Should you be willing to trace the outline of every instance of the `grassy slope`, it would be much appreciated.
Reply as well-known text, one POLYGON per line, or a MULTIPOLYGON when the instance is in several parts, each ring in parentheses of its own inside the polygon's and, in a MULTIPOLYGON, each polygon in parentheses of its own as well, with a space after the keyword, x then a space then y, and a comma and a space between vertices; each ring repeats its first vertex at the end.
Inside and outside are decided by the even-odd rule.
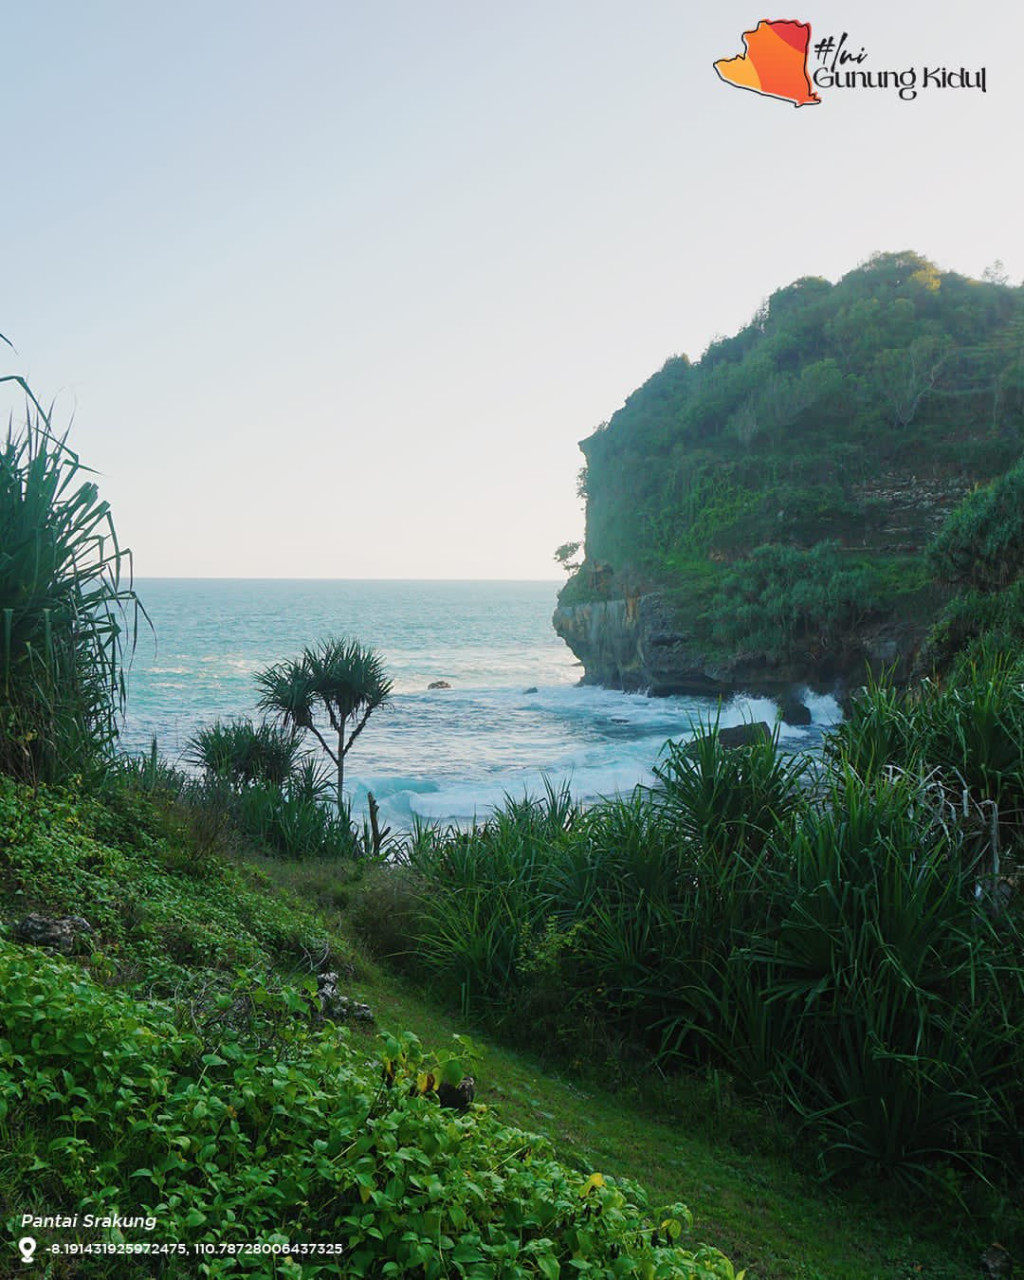
MULTIPOLYGON (((156 819, 144 800, 122 804, 116 814, 90 801, 73 802, 45 790, 30 796, 0 781, 0 917, 11 923, 33 910, 52 915, 84 913, 97 933, 79 960, 101 983, 134 991, 142 999, 192 993, 218 975, 226 981, 238 965, 271 962, 284 974, 309 973, 308 957, 329 941, 334 966, 352 965, 351 994, 372 1004, 380 1030, 412 1029, 429 1046, 444 1048, 452 1035, 475 1029, 439 1010, 413 984, 385 974, 346 939, 346 877, 328 865, 261 862, 276 890, 251 866, 227 867, 213 849, 211 832, 190 830, 174 818, 156 819), (325 909, 321 919, 297 898, 325 909)), ((677 1108, 692 1118, 665 1119, 663 1107, 641 1107, 633 1093, 567 1079, 526 1055, 484 1043, 476 1097, 510 1123, 550 1135, 563 1159, 583 1170, 632 1177, 646 1185, 655 1204, 683 1199, 696 1213, 695 1237, 725 1249, 753 1280, 910 1276, 953 1277, 972 1271, 980 1242, 974 1239, 962 1254, 948 1237, 928 1241, 897 1211, 890 1213, 855 1193, 836 1198, 796 1173, 763 1120, 722 1109, 722 1126, 732 1141, 715 1140, 716 1124, 699 1117, 715 1104, 709 1091, 676 1094, 677 1108)), ((372 1052, 375 1029, 355 1028, 372 1052)))
MULTIPOLYGON (((486 1055, 477 1077, 477 1101, 492 1105, 506 1122, 548 1135, 566 1162, 637 1180, 648 1189, 653 1204, 683 1200, 695 1214, 694 1236, 723 1250, 753 1280, 869 1280, 920 1276, 948 1280, 974 1273, 984 1240, 974 1238, 956 1210, 937 1216, 908 1211, 891 1188, 861 1187, 834 1192, 799 1172, 781 1148, 788 1145, 764 1115, 745 1112, 729 1100, 727 1084, 658 1088, 602 1088, 600 1081, 572 1077, 529 1054, 487 1041, 469 1020, 437 1007, 414 982, 388 973, 363 956, 357 965, 356 997, 371 1003, 381 1029, 412 1029, 426 1044, 441 1046, 455 1034, 469 1034, 486 1055), (720 1115, 720 1124, 708 1119, 708 1112, 720 1115)), ((275 883, 319 904, 336 933, 349 933, 345 907, 350 896, 341 876, 325 865, 259 862, 275 883)))
MULTIPOLYGON (((694 1237, 722 1249, 738 1267, 746 1267, 748 1280, 866 1280, 870 1277, 928 1276, 936 1280, 953 1280, 973 1270, 976 1251, 966 1242, 926 1237, 924 1222, 909 1223, 898 1211, 887 1213, 884 1204, 871 1204, 862 1192, 836 1196, 794 1170, 785 1158, 729 1149, 658 1115, 638 1110, 627 1096, 578 1085, 527 1055, 487 1043, 485 1062, 479 1079, 477 1099, 493 1106, 507 1122, 549 1135, 563 1158, 583 1169, 596 1169, 637 1180, 647 1188, 654 1203, 682 1200, 695 1213, 694 1237)), ((474 1031, 464 1020, 437 1012, 426 998, 379 975, 369 979, 361 987, 383 1026, 412 1028, 427 1043, 441 1044, 452 1034, 474 1031)))

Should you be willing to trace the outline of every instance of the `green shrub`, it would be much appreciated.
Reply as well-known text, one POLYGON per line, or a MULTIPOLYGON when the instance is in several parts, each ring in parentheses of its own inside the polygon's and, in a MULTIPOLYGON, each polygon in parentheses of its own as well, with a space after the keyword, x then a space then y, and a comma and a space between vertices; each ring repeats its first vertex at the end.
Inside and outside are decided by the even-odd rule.
POLYGON ((829 735, 824 745, 825 758, 835 765, 844 763, 863 779, 873 781, 891 765, 913 772, 917 771, 921 763, 924 744, 913 714, 911 698, 889 679, 870 679, 867 686, 853 695, 844 719, 829 735))
MULTIPOLYGON (((440 1108, 430 1092, 436 1081, 459 1079, 469 1064, 465 1043, 453 1055, 427 1056, 413 1036, 385 1038, 383 1062, 368 1060, 333 1025, 318 1031, 309 1024, 307 991, 267 989, 250 973, 239 984, 265 1020, 278 1013, 273 1041, 228 1030, 211 1046, 177 1026, 168 1005, 143 1005, 99 988, 65 964, 0 943, 3 1038, 0 1042, 0 1121, 5 1189, 18 1210, 7 1218, 7 1231, 20 1235, 21 1213, 118 1213, 157 1219, 161 1238, 185 1244, 254 1242, 283 1246, 272 1262, 257 1253, 204 1265, 194 1254, 175 1259, 175 1274, 241 1274, 318 1275, 434 1277, 450 1276, 555 1277, 566 1273, 727 1280, 736 1274, 726 1259, 710 1248, 685 1249, 678 1242, 691 1221, 683 1205, 672 1206, 650 1219, 640 1189, 595 1173, 588 1178, 559 1164, 546 1140, 503 1126, 483 1108, 457 1114, 440 1108), (340 1258, 303 1257, 299 1248, 304 1240, 337 1244, 340 1258)), ((88 1275, 152 1275, 150 1259, 93 1256, 88 1275)), ((99 1233, 111 1243, 126 1237, 115 1228, 99 1233)), ((44 1228, 35 1232, 43 1249, 54 1235, 44 1228)))
POLYGON ((271 785, 254 785, 247 788, 238 796, 235 808, 242 831, 258 846, 286 858, 322 858, 356 857, 359 851, 347 810, 339 815, 330 804, 315 798, 303 784, 290 781, 282 788, 271 785))
POLYGON ((0 776, 0 888, 17 919, 34 910, 52 916, 83 915, 92 925, 91 952, 84 961, 101 977, 140 987, 143 993, 175 990, 189 968, 230 971, 239 966, 309 966, 306 957, 323 952, 324 923, 286 897, 274 898, 253 886, 252 873, 226 862, 220 842, 197 851, 188 806, 128 790, 120 799, 81 796, 63 789, 25 786, 0 776))
POLYGON ((975 902, 973 869, 963 855, 963 832, 949 822, 941 797, 928 796, 917 779, 903 774, 866 784, 851 771, 836 776, 825 804, 806 811, 796 832, 782 841, 792 869, 786 878, 787 907, 770 934, 750 948, 749 961, 764 970, 764 1002, 793 1014, 791 1047, 779 1054, 775 1078, 805 1121, 814 1128, 829 1169, 865 1163, 917 1181, 942 1161, 964 1161, 977 1167, 1001 1154, 1003 1139, 1013 1126, 1013 1108, 998 1104, 994 1090, 1008 1061, 1020 1061, 1024 1039, 1015 1023, 1023 991, 1019 972, 1008 982, 999 976, 1020 943, 1013 918, 995 930, 975 902))
POLYGON ((804 786, 805 764, 779 754, 775 740, 724 752, 714 731, 686 746, 671 743, 658 771, 661 788, 581 810, 552 792, 543 802, 514 802, 473 832, 422 832, 411 859, 424 884, 413 952, 445 993, 519 1039, 578 1061, 603 1055, 632 1063, 633 1074, 693 1066, 728 1072, 739 1088, 797 1119, 818 1149, 823 1172, 879 1168, 912 1184, 947 1175, 995 1179, 1024 1162, 1018 1119, 1024 1108, 1024 986, 1019 909, 995 880, 997 853, 1011 854, 1020 834, 1024 695, 1019 664, 993 656, 985 663, 963 664, 950 682, 901 693, 882 680, 856 699, 849 720, 836 730, 814 789, 804 786), (992 840, 992 805, 998 805, 999 835, 992 840))
POLYGON ((1024 576, 1024 458, 996 482, 973 493, 952 512, 929 549, 929 560, 934 571, 941 580, 972 590, 1000 591, 1024 576))
POLYGON ((873 779, 891 766, 920 775, 936 770, 955 807, 995 805, 1009 837, 1018 839, 1024 832, 1024 662, 983 646, 974 654, 963 655, 940 682, 922 682, 911 689, 899 690, 888 680, 877 681, 854 697, 847 719, 831 734, 825 752, 833 762, 847 765, 864 779, 873 779))
POLYGON ((223 724, 219 721, 196 732, 189 745, 189 759, 204 770, 205 785, 185 788, 195 819, 211 818, 228 813, 246 839, 283 858, 354 857, 361 851, 346 807, 339 813, 333 805, 333 786, 328 774, 312 754, 301 750, 301 737, 295 728, 242 719, 223 724))
POLYGON ((846 633, 880 604, 871 575, 865 567, 845 567, 841 560, 837 543, 819 543, 809 551, 778 545, 766 545, 756 548, 749 557, 737 563, 723 578, 719 592, 712 604, 712 633, 721 642, 748 650, 764 650, 773 655, 787 655, 802 646, 818 651, 836 647, 846 633))
POLYGON ((1024 579, 1019 579, 1004 590, 995 592, 965 591, 957 595, 946 605, 929 634, 926 649, 928 662, 937 671, 947 671, 961 655, 976 656, 985 650, 1009 653, 1024 651, 1024 579))
POLYGON ((506 798, 505 806, 471 832, 433 827, 418 827, 408 849, 409 862, 424 884, 418 928, 418 948, 421 958, 446 991, 456 995, 465 1009, 482 1002, 498 1009, 507 1006, 509 994, 519 986, 519 959, 529 951, 532 938, 542 927, 550 902, 549 881, 559 861, 558 852, 583 820, 582 810, 572 802, 566 790, 558 792, 549 787, 544 800, 506 798))
POLYGON ((372 957, 388 961, 397 968, 406 969, 414 964, 415 940, 420 933, 424 884, 413 868, 403 865, 369 865, 351 892, 351 901, 346 914, 359 941, 372 957))
POLYGON ((662 787, 654 796, 655 802, 670 806, 684 835, 722 863, 737 854, 757 854, 771 834, 795 812, 801 801, 801 780, 810 768, 805 758, 785 755, 778 749, 778 726, 771 739, 762 739, 728 750, 720 744, 717 720, 688 743, 667 742, 665 759, 653 770, 662 787))

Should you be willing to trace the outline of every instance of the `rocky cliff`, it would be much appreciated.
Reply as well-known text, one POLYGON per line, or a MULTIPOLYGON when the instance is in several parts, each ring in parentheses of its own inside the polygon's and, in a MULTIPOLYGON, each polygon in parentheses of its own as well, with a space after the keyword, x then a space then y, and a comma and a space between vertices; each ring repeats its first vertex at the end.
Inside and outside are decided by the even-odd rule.
POLYGON ((910 674, 928 628, 925 619, 877 622, 850 634, 841 648, 824 653, 809 650, 784 660, 773 660, 763 653, 749 652, 723 656, 706 647, 680 611, 659 592, 557 607, 553 616, 554 629, 584 666, 583 683, 630 691, 642 691, 654 696, 684 695, 722 697, 741 692, 781 698, 800 685, 845 699, 847 692, 886 669, 902 680, 910 674))

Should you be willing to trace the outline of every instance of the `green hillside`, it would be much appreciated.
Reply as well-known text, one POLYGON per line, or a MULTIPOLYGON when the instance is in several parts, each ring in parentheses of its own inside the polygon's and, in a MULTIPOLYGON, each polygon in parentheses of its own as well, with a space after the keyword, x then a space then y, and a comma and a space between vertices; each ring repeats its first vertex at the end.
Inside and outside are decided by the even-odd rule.
POLYGON ((853 629, 911 613, 935 618, 950 593, 934 579, 925 551, 949 515, 973 489, 1007 473, 1024 450, 1024 291, 993 279, 975 280, 939 269, 914 253, 878 254, 834 284, 809 276, 776 291, 739 334, 712 343, 698 363, 675 355, 581 445, 587 462, 581 476, 587 519, 584 560, 563 592, 562 604, 668 588, 687 627, 718 653, 757 649, 776 657, 835 645, 853 629))

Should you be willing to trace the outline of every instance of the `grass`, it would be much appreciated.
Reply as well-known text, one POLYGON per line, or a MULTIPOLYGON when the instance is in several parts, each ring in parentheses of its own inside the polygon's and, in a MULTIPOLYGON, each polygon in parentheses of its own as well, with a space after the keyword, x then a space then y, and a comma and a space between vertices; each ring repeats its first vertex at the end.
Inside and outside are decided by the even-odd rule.
POLYGON ((970 808, 987 813, 998 797, 1007 852, 1018 824, 1010 803, 1018 783, 1009 746, 1022 740, 1014 679, 977 679, 976 697, 960 684, 907 710, 911 743, 932 742, 956 770, 920 780, 916 756, 865 780, 843 753, 856 751, 874 761, 875 718, 855 716, 840 736, 839 758, 811 794, 801 787, 798 768, 767 741, 726 751, 714 733, 668 755, 660 790, 582 810, 554 792, 535 804, 511 803, 475 832, 429 832, 410 847, 407 925, 402 962, 429 977, 432 990, 515 1044, 554 1050, 562 1060, 637 1075, 719 1070, 735 1078, 739 1089, 790 1116, 817 1144, 810 1164, 832 1177, 882 1172, 929 1195, 950 1171, 977 1197, 989 1178, 1000 1184, 1021 1161, 1017 1122, 1024 994, 1018 962, 1021 921, 1018 903, 988 911, 983 892, 1002 893, 970 808))
MULTIPOLYGON (((791 1134, 759 1110, 738 1102, 731 1080, 724 1074, 669 1080, 655 1072, 634 1075, 620 1066, 612 1079, 604 1066, 582 1063, 574 1070, 494 1041, 476 1021, 435 1003, 421 979, 395 976, 364 956, 357 964, 357 998, 370 1002, 381 1028, 408 1027, 427 1044, 444 1045, 455 1035, 470 1035, 485 1056, 477 1074, 478 1098, 511 1124, 549 1135, 562 1158, 581 1170, 595 1169, 640 1180, 657 1203, 683 1199, 695 1214, 694 1236, 720 1247, 751 1280, 868 1280, 910 1277, 953 1280, 975 1271, 980 1250, 990 1243, 967 1222, 959 1233, 888 1187, 883 1202, 871 1183, 832 1190, 796 1166, 813 1161, 813 1153, 795 1148, 791 1134)), ((280 889, 316 901, 335 930, 348 932, 360 886, 333 866, 265 860, 259 865, 280 889)))

